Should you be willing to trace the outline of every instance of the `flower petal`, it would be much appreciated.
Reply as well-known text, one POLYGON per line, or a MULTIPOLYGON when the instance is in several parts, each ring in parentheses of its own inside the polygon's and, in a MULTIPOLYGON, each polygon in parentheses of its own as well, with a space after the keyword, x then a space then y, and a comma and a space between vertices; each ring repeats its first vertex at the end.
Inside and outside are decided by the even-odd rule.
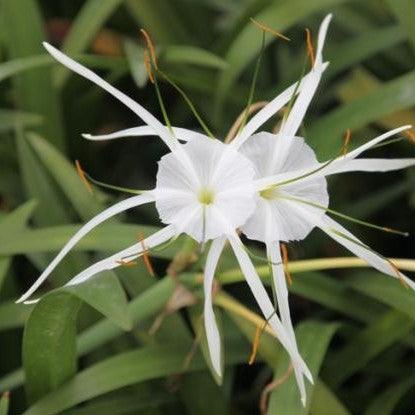
POLYGON ((415 165, 415 158, 389 159, 367 159, 363 158, 361 159, 356 159, 352 160, 345 165, 341 168, 336 169, 335 175, 336 174, 347 172, 354 172, 358 171, 367 172, 385 172, 402 169, 415 165))
MULTIPOLYGON (((312 71, 302 78, 297 89, 298 80, 292 85, 275 98, 261 110, 252 117, 239 134, 230 144, 238 148, 269 119, 273 116, 289 102, 296 89, 299 94, 306 84, 308 79, 312 76, 312 71)), ((323 71, 328 67, 328 63, 323 63, 321 70, 323 71)))
MULTIPOLYGON (((266 245, 267 252, 267 256, 270 260, 272 264, 272 279, 277 299, 279 312, 282 324, 290 337, 292 344, 298 353, 298 348, 292 323, 290 313, 288 297, 288 292, 284 270, 280 250, 279 242, 273 242, 269 241, 266 245)), ((294 366, 294 372, 300 393, 302 402, 304 403, 306 399, 306 392, 303 374, 298 366, 294 366)))
POLYGON ((332 15, 330 14, 325 17, 319 29, 317 53, 314 66, 302 88, 286 120, 281 128, 280 132, 282 135, 293 136, 296 134, 303 120, 305 114, 315 93, 324 71, 322 63, 322 52, 328 28, 332 15))
MULTIPOLYGON (((93 141, 111 140, 115 139, 128 137, 147 136, 153 136, 158 135, 152 127, 144 125, 145 126, 134 127, 118 131, 110 134, 101 135, 81 134, 86 139, 93 141)), ((178 138, 176 139, 186 142, 194 139, 207 137, 203 134, 190 130, 182 128, 176 127, 172 127, 174 135, 178 138)))
POLYGON ((315 208, 295 205, 295 209, 301 209, 304 215, 304 219, 313 223, 326 233, 328 235, 353 253, 381 272, 397 279, 401 280, 410 287, 415 290, 415 282, 413 281, 396 269, 390 261, 378 254, 368 247, 361 241, 351 233, 338 223, 326 215, 322 217, 315 214, 314 209, 315 208))
POLYGON ((40 286, 46 279, 59 263, 76 244, 88 233, 97 226, 117 214, 129 209, 154 201, 154 196, 149 192, 136 196, 131 197, 116 204, 105 210, 93 218, 83 226, 79 230, 66 244, 58 254, 47 267, 35 282, 16 302, 17 303, 23 302, 29 298, 40 286))
POLYGON ((410 125, 406 125, 387 132, 379 136, 360 146, 359 147, 343 156, 338 157, 330 163, 321 163, 312 168, 303 168, 284 173, 273 175, 256 180, 256 188, 259 190, 264 189, 273 185, 300 177, 309 173, 314 169, 321 168, 320 170, 308 176, 301 179, 301 181, 312 180, 318 177, 335 174, 342 169, 349 163, 365 151, 369 149, 390 137, 413 127, 410 125))
POLYGON ((259 307, 273 329, 276 337, 287 351, 291 358, 294 366, 298 366, 299 370, 301 370, 310 381, 313 382, 311 373, 303 360, 293 345, 289 335, 276 314, 271 301, 249 257, 243 247, 242 243, 237 235, 233 234, 228 237, 231 245, 242 271, 259 307))
POLYGON ((212 292, 214 276, 215 272, 220 256, 225 245, 226 239, 224 236, 214 240, 209 250, 206 261, 204 276, 204 320, 207 339, 209 351, 213 367, 220 378, 222 376, 221 359, 221 349, 220 334, 216 322, 212 304, 212 292))
POLYGON ((46 42, 42 43, 46 49, 54 58, 65 66, 99 86, 108 92, 123 103, 135 113, 148 125, 152 128, 155 132, 165 143, 180 159, 183 164, 193 173, 192 165, 176 139, 170 133, 166 127, 149 112, 143 107, 132 99, 108 83, 92 71, 67 56, 46 42))
POLYGON ((177 235, 175 227, 171 225, 164 228, 145 239, 113 255, 90 266, 70 280, 65 286, 73 286, 85 282, 100 272, 113 269, 119 267, 126 258, 127 256, 129 262, 141 256, 144 251, 144 249, 149 250, 167 241, 177 235))

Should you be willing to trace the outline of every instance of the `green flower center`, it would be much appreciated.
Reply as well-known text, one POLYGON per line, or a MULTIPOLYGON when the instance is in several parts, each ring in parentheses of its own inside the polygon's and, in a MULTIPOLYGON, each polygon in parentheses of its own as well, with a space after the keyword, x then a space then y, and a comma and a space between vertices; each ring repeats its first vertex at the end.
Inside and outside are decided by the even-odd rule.
POLYGON ((259 193, 261 197, 267 200, 269 200, 276 199, 278 196, 278 191, 277 187, 273 186, 260 191, 259 193))
POLYGON ((199 202, 204 205, 209 205, 213 203, 214 201, 214 195, 213 191, 207 188, 204 188, 200 190, 198 197, 199 202))

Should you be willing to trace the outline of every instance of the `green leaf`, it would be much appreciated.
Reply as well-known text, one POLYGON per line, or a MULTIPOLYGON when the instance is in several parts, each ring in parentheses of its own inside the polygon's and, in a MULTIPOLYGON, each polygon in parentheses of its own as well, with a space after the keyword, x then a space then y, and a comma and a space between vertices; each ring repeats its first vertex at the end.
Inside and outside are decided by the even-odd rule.
MULTIPOLYGON (((62 65, 49 55, 35 55, 27 57, 14 59, 0 63, 0 82, 10 77, 29 71, 36 68, 40 68, 44 70, 44 67, 62 65)), ((111 70, 127 68, 127 63, 125 59, 120 57, 110 57, 98 55, 72 54, 72 57, 76 60, 86 65, 94 68, 111 70)), ((41 119, 49 119, 43 117, 41 119)))
MULTIPOLYGON (((22 110, 39 114, 47 121, 37 130, 59 148, 64 148, 64 137, 59 98, 56 91, 52 86, 50 68, 38 68, 28 72, 20 74, 13 79, 16 90, 19 105, 22 110)), ((2 3, 2 21, 9 58, 15 59, 44 53, 42 42, 45 38, 43 30, 44 24, 38 4, 35 0, 21 0, 2 3)))
MULTIPOLYGON (((87 400, 119 388, 148 380, 175 374, 181 371, 188 349, 180 347, 172 347, 172 345, 145 347, 135 351, 123 353, 100 362, 77 374, 74 378, 67 382, 56 390, 37 402, 24 413, 24 415, 53 415, 87 400)), ((235 343, 229 346, 231 353, 226 359, 230 365, 245 359, 246 349, 235 343)), ((205 363, 199 354, 194 357, 187 371, 193 371, 205 368, 205 363)))
POLYGON ((124 329, 131 329, 132 325, 127 306, 127 300, 124 292, 118 280, 110 270, 91 280, 79 285, 56 290, 44 296, 34 308, 27 322, 24 333, 23 356, 23 364, 25 369, 27 392, 30 400, 36 400, 49 391, 54 389, 76 372, 76 319, 81 304, 81 300, 93 307, 124 329))
MULTIPOLYGON (((83 52, 89 45, 110 15, 120 6, 123 0, 107 0, 103 2, 102 0, 87 0, 83 5, 71 26, 71 30, 67 35, 62 46, 62 50, 67 54, 73 54, 83 52)), ((64 84, 70 73, 66 68, 60 67, 57 71, 55 80, 58 87, 61 88, 64 84)))
POLYGON ((323 159, 331 156, 338 151, 341 145, 341 137, 348 128, 354 130, 359 128, 386 115, 402 109, 415 105, 415 88, 409 87, 415 84, 415 70, 398 78, 388 82, 379 87, 375 91, 344 105, 339 108, 332 111, 315 123, 309 131, 309 135, 313 146, 317 152, 323 159), (323 137, 330 137, 330 140, 324 140, 323 137))
POLYGON ((374 323, 363 329, 349 341, 343 349, 333 355, 329 361, 323 375, 324 379, 331 385, 338 386, 357 372, 366 366, 370 361, 395 343, 405 338, 414 327, 415 323, 405 315, 394 311, 386 313, 377 319, 374 323))
POLYGON ((0 415, 8 415, 9 411, 9 399, 10 395, 9 392, 4 392, 1 397, 0 400, 0 415))
POLYGON ((38 115, 25 112, 18 111, 5 109, 0 109, 0 133, 10 131, 14 131, 17 125, 28 127, 35 127, 40 125, 43 121, 42 117, 38 115))
POLYGON ((412 47, 415 48, 415 29, 413 23, 415 19, 415 10, 413 2, 410 0, 387 0, 387 3, 400 22, 402 26, 405 30, 407 34, 408 38, 412 44, 412 47))
POLYGON ((101 204, 97 202, 84 186, 72 164, 55 148, 45 140, 39 136, 33 133, 27 133, 26 138, 31 147, 51 177, 55 180, 59 187, 68 199, 77 212, 81 219, 87 220, 94 216, 102 210, 101 204))
POLYGON ((22 306, 13 302, 6 302, 1 304, 0 305, 0 331, 6 330, 23 327, 29 316, 32 309, 31 306, 22 307, 22 306))
POLYGON ((350 415, 350 413, 334 394, 320 379, 318 379, 314 388, 313 397, 310 406, 310 415, 350 415))
POLYGON ((125 330, 132 330, 132 324, 131 316, 129 312, 127 299, 124 291, 118 279, 112 271, 104 271, 86 282, 79 285, 58 289, 58 291, 63 290, 73 294, 94 308, 120 327, 125 330))
POLYGON ((58 386, 76 373, 76 319, 81 303, 77 298, 66 293, 59 293, 44 297, 35 307, 28 320, 24 331, 22 356, 26 379, 25 388, 29 401, 34 402, 58 386))
POLYGON ((149 31, 153 39, 156 43, 169 44, 188 42, 192 42, 192 36, 187 33, 186 25, 183 24, 182 19, 183 16, 179 14, 179 5, 161 0, 126 0, 125 4, 132 17, 139 26, 149 31))
MULTIPOLYGON (((225 59, 228 64, 228 68, 221 73, 218 86, 218 111, 220 111, 225 97, 231 90, 237 79, 259 52, 261 47, 261 34, 257 27, 247 20, 246 25, 231 45, 226 54, 225 59)), ((288 2, 284 1, 273 2, 259 13, 253 17, 257 20, 271 27, 276 28, 279 32, 283 32, 312 13, 340 4, 344 0, 318 0, 314 1, 302 0, 293 0, 288 2)), ((274 38, 268 35, 265 43, 269 44, 274 38)))
MULTIPOLYGON (((70 237, 74 235, 82 225, 64 225, 32 230, 28 229, 14 233, 10 235, 0 235, 0 255, 12 255, 56 251, 60 250, 70 237)), ((137 242, 137 236, 141 234, 147 236, 152 234, 160 229, 155 227, 146 225, 124 224, 103 224, 82 239, 72 250, 77 251, 93 250, 102 251, 119 251, 121 247, 129 246, 137 242)), ((151 254, 151 256, 163 258, 171 258, 177 250, 181 239, 179 238, 175 243, 163 250, 154 250, 151 254)))
MULTIPOLYGON (((331 323, 325 323, 314 321, 307 321, 299 325, 296 329, 296 337, 301 355, 307 364, 314 378, 318 379, 318 374, 331 339, 339 325, 331 323)), ((284 411, 284 415, 294 415, 307 414, 310 403, 313 399, 314 386, 306 381, 307 399, 307 403, 305 409, 301 403, 299 393, 296 385, 294 376, 292 374, 288 380, 271 393, 268 412, 270 414, 276 413, 284 411)), ((279 377, 286 371, 289 364, 289 359, 286 353, 279 364, 279 368, 275 374, 275 378, 279 377)))
POLYGON ((403 397, 408 391, 414 387, 415 383, 415 376, 411 376, 408 378, 400 381, 391 386, 384 390, 378 395, 374 399, 364 413, 364 415, 392 415, 396 406, 403 397))
POLYGON ((355 39, 350 40, 346 42, 337 44, 328 49, 326 56, 330 64, 329 68, 323 78, 330 78, 342 71, 353 66, 358 63, 368 58, 397 44, 405 39, 405 35, 402 29, 398 26, 397 25, 386 27, 365 32, 355 39))
POLYGON ((227 66, 227 62, 222 58, 207 50, 195 47, 183 45, 172 45, 165 48, 160 56, 166 63, 173 64, 191 64, 209 68, 220 69, 225 69, 227 66))
POLYGON ((415 319, 414 311, 415 309, 415 296, 412 290, 402 285, 398 280, 378 273, 368 272, 358 272, 351 276, 347 280, 347 284, 354 289, 375 299, 405 314, 411 319, 415 319))

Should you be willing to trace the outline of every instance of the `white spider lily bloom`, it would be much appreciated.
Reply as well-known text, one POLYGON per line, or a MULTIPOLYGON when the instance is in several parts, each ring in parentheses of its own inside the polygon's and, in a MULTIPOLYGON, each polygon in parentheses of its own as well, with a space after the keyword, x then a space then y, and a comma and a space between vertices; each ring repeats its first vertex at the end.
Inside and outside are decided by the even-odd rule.
MULTIPOLYGON (((162 222, 168 226, 150 237, 90 266, 71 279, 66 285, 75 285, 86 281, 102 271, 113 269, 144 254, 146 250, 156 247, 182 233, 186 233, 197 241, 203 243, 209 240, 213 240, 207 259, 204 287, 206 296, 204 317, 210 353, 215 371, 221 376, 220 340, 211 302, 213 276, 225 241, 229 241, 244 274, 247 282, 259 306, 274 330, 275 335, 288 352, 296 368, 312 381, 311 374, 298 352, 295 345, 276 314, 270 299, 236 232, 254 212, 259 198, 254 181, 255 169, 252 163, 234 147, 192 131, 175 128, 171 132, 144 108, 91 71, 73 60, 51 46, 45 43, 45 47, 53 57, 70 69, 100 86, 137 114, 147 125, 129 130, 124 136, 151 134, 159 136, 172 151, 161 158, 154 189, 129 198, 110 207, 89 221, 71 238, 32 286, 17 302, 36 302, 37 300, 27 301, 74 246, 88 233, 97 226, 120 212, 148 203, 154 202, 162 222), (178 138, 188 142, 184 144, 179 143, 178 138)), ((100 137, 96 139, 106 139, 118 138, 121 133, 116 133, 109 136, 100 137)), ((95 138, 87 135, 91 139, 95 138)))
MULTIPOLYGON (((322 62, 322 51, 328 27, 332 16, 328 15, 323 21, 319 31, 316 58, 312 70, 299 81, 292 85, 280 94, 255 115, 251 119, 241 130, 229 146, 243 152, 251 152, 244 144, 262 125, 286 105, 298 93, 298 97, 283 127, 281 134, 293 135, 298 128, 321 78, 328 64, 322 62)), ((204 313, 208 344, 214 367, 218 372, 220 361, 220 347, 218 333, 211 303, 211 294, 214 272, 225 242, 219 240, 213 242, 208 255, 205 271, 205 309, 204 313)), ((279 251, 279 246, 274 242, 283 239, 280 235, 274 233, 267 238, 267 253, 272 263, 274 285, 276 289, 279 311, 283 326, 297 355, 298 351, 289 311, 288 294, 279 251)), ((125 137, 151 135, 158 135, 149 125, 131 128, 106 135, 93 136, 85 133, 84 137, 90 140, 110 140, 125 137)), ((269 162, 262 173, 256 177, 265 177, 273 174, 281 157, 280 152, 288 152, 289 146, 289 140, 285 140, 278 148, 272 145, 267 147, 269 162)), ((305 406, 306 394, 303 374, 312 382, 311 373, 302 365, 300 360, 293 359, 293 366, 302 401, 305 406)), ((186 141, 200 139, 203 135, 188 130, 172 127, 179 140, 186 141)), ((251 230, 255 233, 263 234, 265 230, 265 222, 261 221, 259 229, 251 230)), ((255 211, 258 215, 264 214, 263 207, 261 204, 255 211)), ((270 318, 272 314, 263 310, 265 318, 270 318)), ((294 164, 292 168, 300 168, 304 164, 294 164)), ((301 226, 307 229, 307 225, 300 221, 301 226)), ((247 144, 251 144, 254 140, 249 140, 247 144)), ((271 326, 274 319, 274 315, 270 322, 271 326)), ((262 240, 260 237, 252 239, 262 240)), ((268 230, 271 232, 275 227, 268 230)), ((233 244, 234 250, 237 245, 233 244)), ((253 223, 251 219, 248 223, 253 223)), ((261 161, 261 170, 263 165, 261 161)))

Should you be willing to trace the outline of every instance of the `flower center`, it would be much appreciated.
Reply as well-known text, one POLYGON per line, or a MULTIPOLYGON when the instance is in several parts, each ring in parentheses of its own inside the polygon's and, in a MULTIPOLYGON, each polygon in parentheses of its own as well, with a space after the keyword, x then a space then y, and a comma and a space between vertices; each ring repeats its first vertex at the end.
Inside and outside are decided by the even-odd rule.
POLYGON ((214 201, 214 195, 213 191, 208 188, 202 188, 199 193, 198 195, 198 199, 201 204, 205 205, 209 205, 213 203, 214 201))
POLYGON ((271 187, 270 187, 260 191, 259 194, 261 197, 267 200, 269 200, 276 199, 278 196, 278 192, 279 194, 277 187, 273 186, 271 187))

